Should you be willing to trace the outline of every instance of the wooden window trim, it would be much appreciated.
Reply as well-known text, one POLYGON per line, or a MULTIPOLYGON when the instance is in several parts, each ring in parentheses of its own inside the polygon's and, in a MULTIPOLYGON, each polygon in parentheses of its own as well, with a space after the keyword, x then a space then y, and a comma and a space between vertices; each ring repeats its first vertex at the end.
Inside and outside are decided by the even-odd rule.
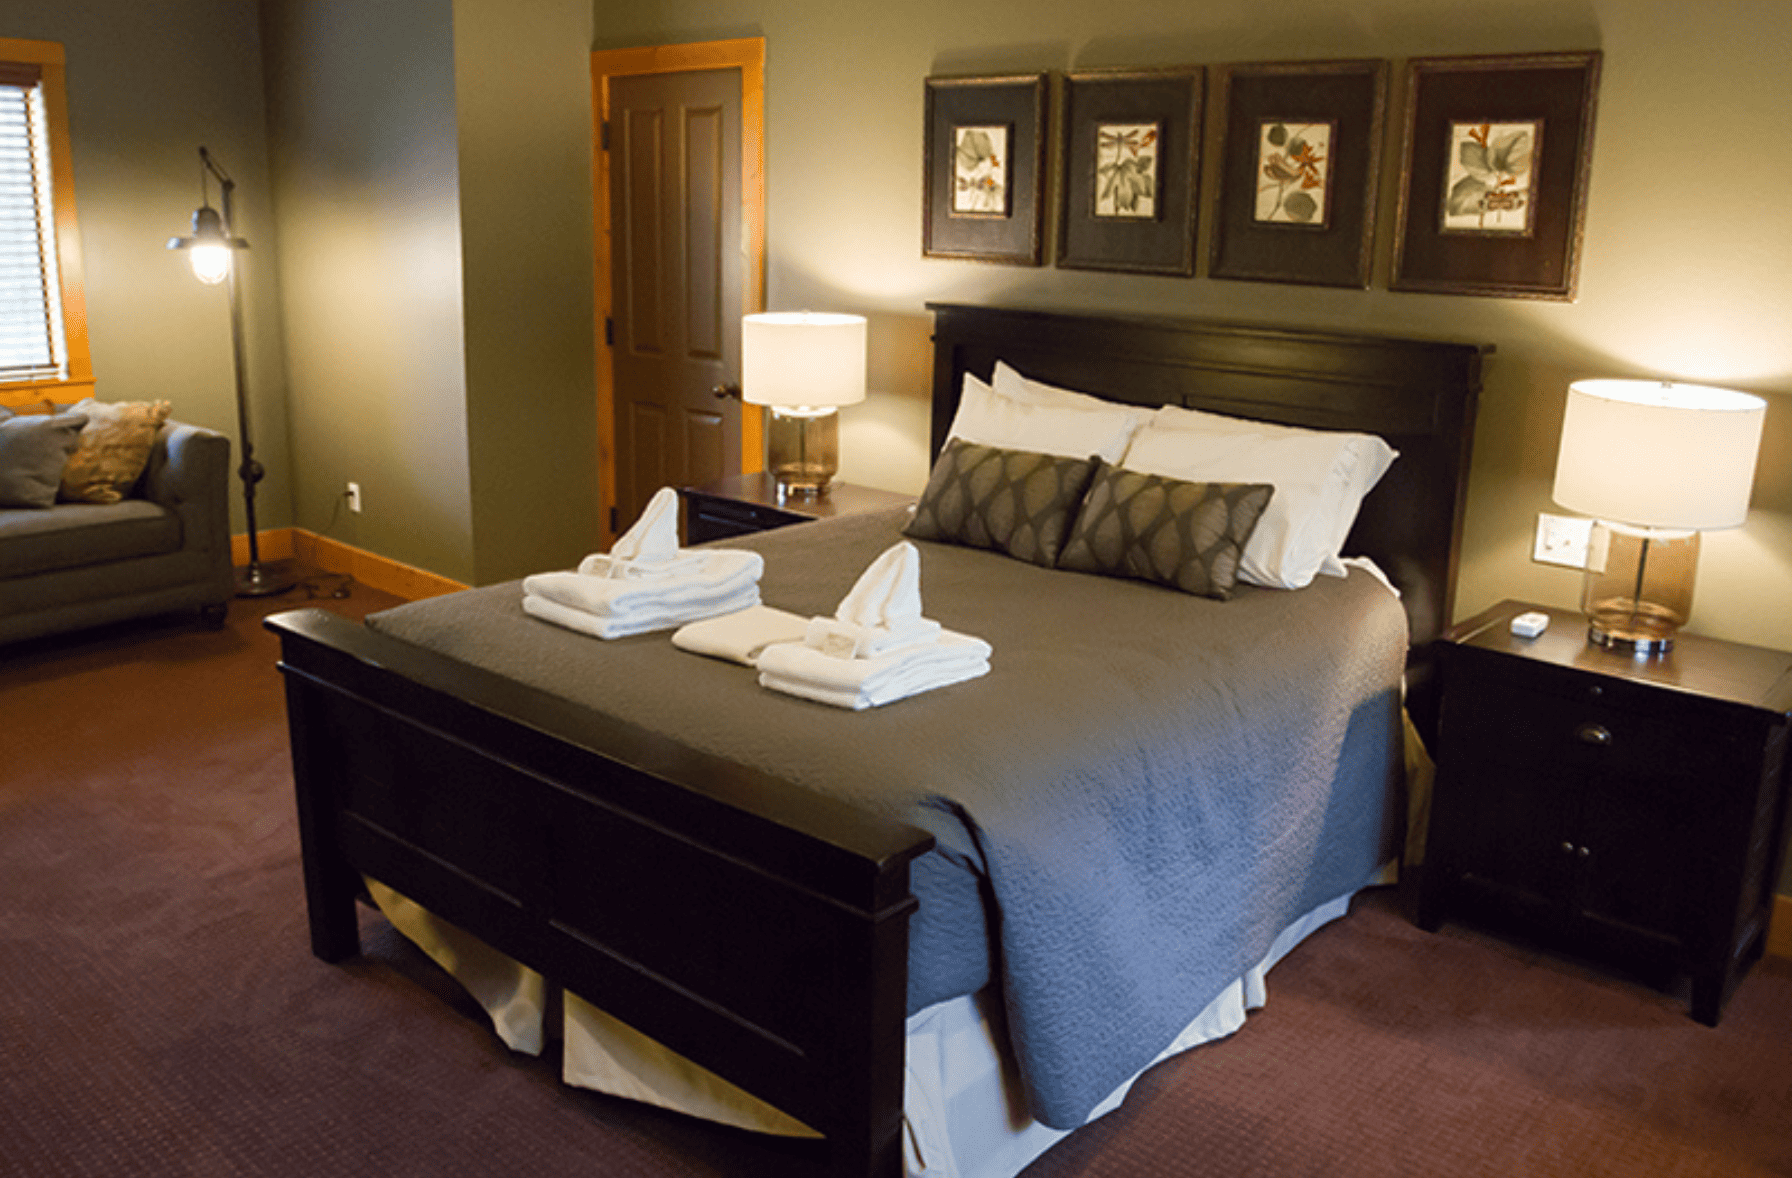
POLYGON ((0 60, 34 64, 40 69, 47 132, 50 143, 52 196, 55 219, 65 346, 68 353, 68 378, 0 384, 0 405, 20 405, 49 399, 66 404, 92 395, 95 382, 90 357, 82 259, 78 227, 69 128, 64 47, 60 43, 0 38, 0 60))

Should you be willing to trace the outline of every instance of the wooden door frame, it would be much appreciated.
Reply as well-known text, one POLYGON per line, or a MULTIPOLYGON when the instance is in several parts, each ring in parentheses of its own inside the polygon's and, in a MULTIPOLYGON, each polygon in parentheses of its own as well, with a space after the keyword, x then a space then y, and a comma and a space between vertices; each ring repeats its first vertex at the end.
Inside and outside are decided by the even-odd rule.
MULTIPOLYGON (((741 203, 745 251, 743 312, 762 311, 765 299, 764 80, 764 37, 720 41, 593 51, 591 55, 594 119, 594 210, 596 378, 600 488, 600 521, 606 544, 614 537, 609 514, 617 503, 613 347, 606 342, 605 323, 613 316, 610 163, 602 138, 610 116, 612 78, 733 67, 741 71, 741 203)), ((741 406, 741 471, 756 472, 763 466, 763 414, 741 406)))

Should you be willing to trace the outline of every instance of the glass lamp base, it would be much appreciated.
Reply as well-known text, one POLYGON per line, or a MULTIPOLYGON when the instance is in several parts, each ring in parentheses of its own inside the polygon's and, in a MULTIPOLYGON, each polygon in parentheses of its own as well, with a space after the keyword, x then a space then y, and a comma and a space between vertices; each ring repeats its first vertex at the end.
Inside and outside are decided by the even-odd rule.
POLYGON ((1664 654, 1673 648, 1674 636, 1690 616, 1699 545, 1699 533, 1635 528, 1599 521, 1593 525, 1581 607, 1589 619, 1589 641, 1600 646, 1646 656, 1664 654))
POLYGON ((791 409, 773 406, 767 429, 767 468, 777 482, 780 497, 814 498, 824 495, 839 466, 838 413, 833 409, 791 409))

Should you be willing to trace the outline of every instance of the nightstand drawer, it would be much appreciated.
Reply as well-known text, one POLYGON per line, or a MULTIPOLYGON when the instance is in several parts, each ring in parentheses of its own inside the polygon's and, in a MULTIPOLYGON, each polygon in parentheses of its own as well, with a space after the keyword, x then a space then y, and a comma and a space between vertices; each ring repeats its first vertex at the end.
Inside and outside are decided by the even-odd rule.
POLYGON ((691 544, 749 534, 805 522, 806 517, 766 505, 712 497, 687 491, 687 534, 691 544))
POLYGON ((1465 691, 1452 690, 1446 700, 1441 729, 1446 756, 1479 757, 1517 766, 1542 764, 1621 775, 1638 789, 1685 790, 1688 781, 1708 776, 1720 781, 1736 771, 1736 761, 1748 754, 1733 725, 1693 722, 1681 717, 1628 710, 1582 700, 1566 700, 1550 693, 1471 684, 1465 691))

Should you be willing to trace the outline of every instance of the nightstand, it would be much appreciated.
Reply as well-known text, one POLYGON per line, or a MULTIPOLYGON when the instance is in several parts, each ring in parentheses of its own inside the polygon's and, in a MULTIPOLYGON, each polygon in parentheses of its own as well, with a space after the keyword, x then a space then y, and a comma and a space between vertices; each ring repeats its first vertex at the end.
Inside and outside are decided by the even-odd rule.
POLYGON ((1507 601, 1451 629, 1438 643, 1442 695, 1436 753, 1437 773, 1418 910, 1418 925, 1434 932, 1447 915, 1461 915, 1580 955, 1633 968, 1664 987, 1682 972, 1690 977, 1692 1017, 1714 1026, 1733 989, 1764 949, 1787 824, 1788 726, 1792 711, 1792 654, 1681 634, 1668 655, 1646 660, 1589 645, 1580 614, 1507 601), (1531 640, 1510 633, 1511 618, 1533 609, 1550 615, 1549 629, 1531 640))
POLYGON ((769 474, 758 473, 728 477, 699 487, 680 489, 685 506, 685 542, 692 545, 815 520, 859 514, 913 503, 913 496, 837 482, 830 486, 825 496, 780 498, 775 481, 769 474))

